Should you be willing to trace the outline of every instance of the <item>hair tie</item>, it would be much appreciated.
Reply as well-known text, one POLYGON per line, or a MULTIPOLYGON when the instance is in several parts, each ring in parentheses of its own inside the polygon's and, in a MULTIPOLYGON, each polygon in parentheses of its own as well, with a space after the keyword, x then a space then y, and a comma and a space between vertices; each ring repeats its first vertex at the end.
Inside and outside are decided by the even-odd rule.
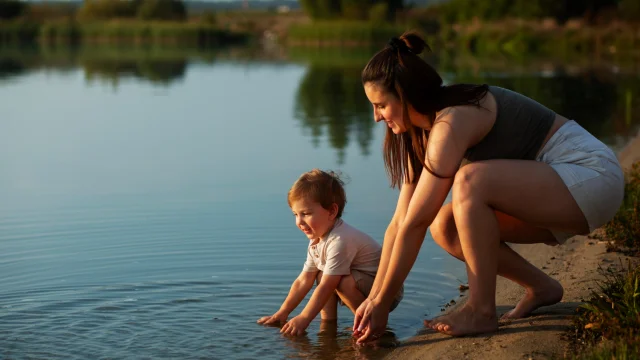
POLYGON ((405 42, 396 37, 394 37, 390 39, 388 43, 391 48, 395 51, 406 51, 412 53, 411 49, 407 46, 405 42))

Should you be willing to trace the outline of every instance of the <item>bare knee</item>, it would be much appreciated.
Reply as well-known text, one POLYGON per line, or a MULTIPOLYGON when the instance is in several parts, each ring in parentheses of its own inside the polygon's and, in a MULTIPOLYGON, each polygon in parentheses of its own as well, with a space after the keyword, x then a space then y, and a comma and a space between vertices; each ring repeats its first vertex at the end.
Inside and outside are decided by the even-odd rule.
POLYGON ((461 168, 456 174, 452 188, 452 205, 454 209, 474 202, 479 200, 483 200, 483 197, 486 192, 484 189, 488 179, 485 168, 481 162, 476 164, 470 164, 461 168))
POLYGON ((344 275, 346 276, 342 276, 340 280, 336 289, 339 293, 345 294, 349 293, 355 289, 357 289, 357 285, 352 275, 344 275))
POLYGON ((435 242, 445 250, 454 247, 457 241, 457 232, 451 204, 443 206, 434 220, 430 227, 431 234, 435 242))

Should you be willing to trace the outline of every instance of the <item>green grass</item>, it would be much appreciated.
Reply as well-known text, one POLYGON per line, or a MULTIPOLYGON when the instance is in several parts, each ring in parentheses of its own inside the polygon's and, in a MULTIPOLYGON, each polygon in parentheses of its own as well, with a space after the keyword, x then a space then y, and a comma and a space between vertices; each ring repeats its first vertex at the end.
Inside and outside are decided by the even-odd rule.
MULTIPOLYGON (((588 348, 576 358, 581 360, 612 359, 640 359, 640 265, 635 258, 628 261, 621 271, 612 267, 598 269, 603 278, 599 281, 597 290, 593 291, 590 299, 578 308, 577 313, 573 320, 574 326, 573 339, 576 343, 584 345, 588 348)), ((640 196, 640 162, 636 162, 627 173, 624 202, 613 220, 605 226, 605 233, 610 242, 610 247, 631 249, 636 254, 638 253, 640 222, 638 214, 638 208, 640 196)))
POLYGON ((372 45, 386 42, 392 37, 401 35, 405 29, 399 26, 391 24, 380 24, 363 21, 321 21, 308 24, 301 24, 290 26, 286 42, 292 46, 325 45, 352 46, 372 45))
POLYGON ((639 346, 640 339, 636 339, 634 343, 628 343, 623 341, 607 343, 591 349, 579 357, 580 360, 636 360, 640 359, 640 344, 639 346))
POLYGON ((627 250, 637 256, 640 250, 640 162, 636 162, 626 173, 625 195, 622 206, 612 221, 604 226, 606 238, 609 242, 608 246, 609 250, 627 250))

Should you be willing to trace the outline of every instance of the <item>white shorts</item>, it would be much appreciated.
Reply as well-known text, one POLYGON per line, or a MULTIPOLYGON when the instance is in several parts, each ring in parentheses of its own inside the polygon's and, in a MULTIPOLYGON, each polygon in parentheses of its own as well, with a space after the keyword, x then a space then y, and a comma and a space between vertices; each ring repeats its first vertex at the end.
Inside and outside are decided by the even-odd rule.
MULTIPOLYGON (((570 120, 561 127, 549 140, 540 152, 536 160, 548 164, 559 174, 583 213, 588 223, 590 232, 602 226, 612 219, 622 204, 624 193, 624 175, 616 156, 607 146, 574 121, 570 120)), ((557 241, 561 244, 576 234, 552 231, 557 241)))

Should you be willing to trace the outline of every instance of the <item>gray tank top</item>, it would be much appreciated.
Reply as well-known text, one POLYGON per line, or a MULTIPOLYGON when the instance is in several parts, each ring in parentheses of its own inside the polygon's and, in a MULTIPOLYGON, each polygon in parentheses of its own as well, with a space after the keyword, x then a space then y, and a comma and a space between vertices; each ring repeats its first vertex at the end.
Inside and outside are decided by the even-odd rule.
POLYGON ((496 100, 497 104, 497 114, 495 122, 491 130, 478 144, 467 150, 464 159, 469 162, 492 159, 515 159, 534 160, 555 119, 555 112, 530 98, 507 89, 493 86, 489 86, 489 90, 496 100))

